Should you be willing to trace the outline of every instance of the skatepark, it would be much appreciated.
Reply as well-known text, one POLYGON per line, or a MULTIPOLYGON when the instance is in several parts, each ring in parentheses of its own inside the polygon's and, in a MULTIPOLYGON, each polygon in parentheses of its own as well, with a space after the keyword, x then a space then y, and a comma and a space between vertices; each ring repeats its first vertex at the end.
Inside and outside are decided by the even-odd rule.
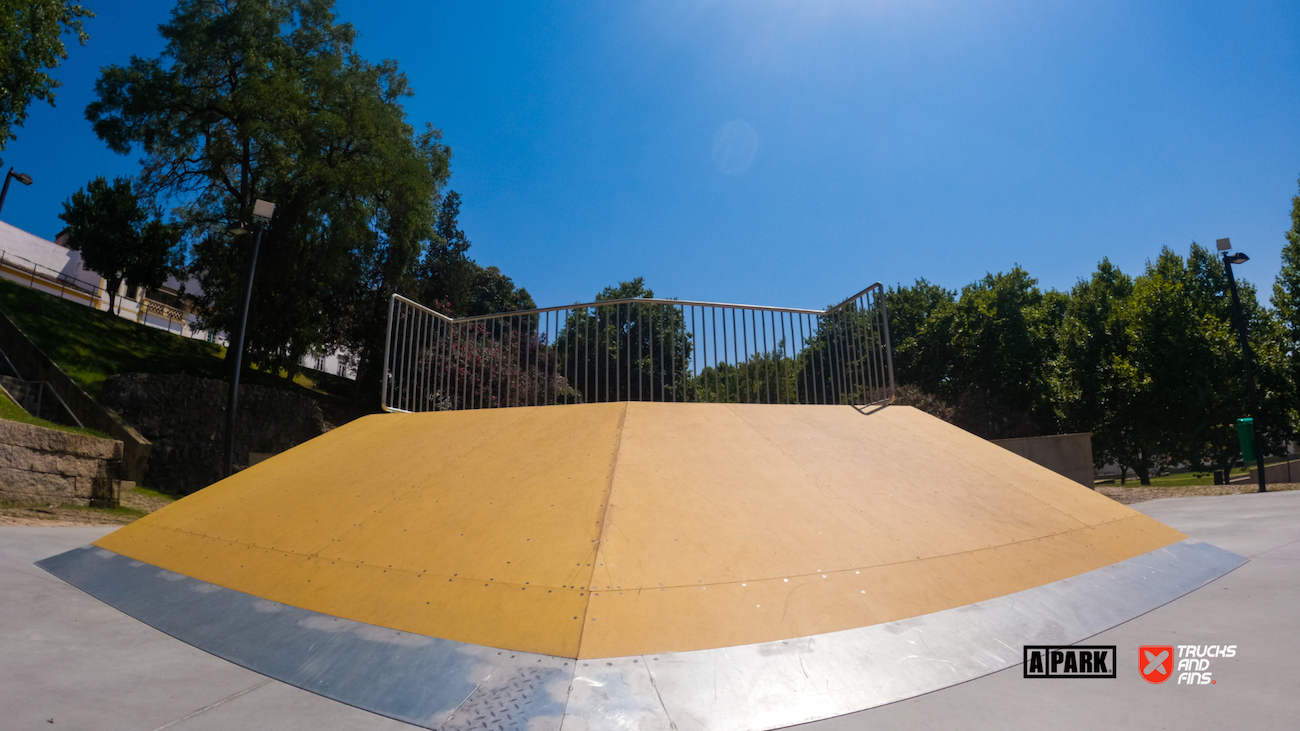
MULTIPOLYGON (((768 729, 810 722, 835 725, 931 708, 926 699, 1016 677, 1024 646, 1086 644, 1211 591, 1266 555, 1284 565, 1294 529, 1283 514, 1298 503, 1288 495, 1238 496, 1230 507, 1279 506, 1254 533, 1220 509, 1220 525, 1207 526, 1194 504, 1169 523, 1129 508, 914 408, 892 405, 887 320, 868 289, 831 328, 834 314, 679 302, 576 305, 566 311, 471 326, 409 305, 390 319, 389 413, 365 417, 242 472, 112 533, 34 557, 41 569, 77 588, 121 612, 104 621, 144 623, 157 636, 156 650, 241 668, 268 678, 155 725, 203 723, 248 706, 257 693, 303 689, 334 701, 297 699, 315 710, 274 716, 303 720, 338 703, 426 728, 563 728, 768 729), (835 334, 820 364, 794 372, 762 396, 718 364, 741 359, 726 330, 661 327, 696 307, 721 309, 721 321, 758 323, 835 334), (698 382, 712 339, 716 399, 679 398, 678 375, 648 359, 592 360, 588 352, 611 353, 603 328, 617 348, 678 353, 668 340, 678 336, 696 346, 684 362, 698 382), (532 327, 573 350, 548 373, 533 376, 521 333, 532 327), (526 383, 577 384, 588 397, 601 391, 602 367, 607 401, 527 406, 539 394, 526 383), (462 353, 496 348, 495 374, 467 384, 462 353)), ((1017 693, 1069 703, 1069 686, 1151 689, 1132 671, 1138 646, 1115 642, 1115 678, 1017 679, 1017 693)), ((1245 639, 1210 637, 1179 621, 1191 644, 1235 644, 1244 649, 1232 666, 1256 663, 1245 639)), ((20 591, 56 590, 42 579, 20 591)))

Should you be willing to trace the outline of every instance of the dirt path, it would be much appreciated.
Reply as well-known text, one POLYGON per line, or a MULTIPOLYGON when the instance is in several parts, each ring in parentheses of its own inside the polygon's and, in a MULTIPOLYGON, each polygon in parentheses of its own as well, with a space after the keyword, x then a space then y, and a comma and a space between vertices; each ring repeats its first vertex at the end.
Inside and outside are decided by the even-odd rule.
POLYGON ((129 489, 122 496, 121 507, 116 509, 103 509, 68 506, 43 506, 0 507, 0 525, 56 526, 121 525, 127 524, 171 502, 170 500, 140 493, 129 489))
MULTIPOLYGON (((1129 486, 1101 485, 1096 486, 1097 491, 1123 504, 1131 504, 1159 499, 1181 497, 1230 495, 1257 492, 1258 488, 1255 483, 1239 483, 1226 485, 1160 486, 1149 486, 1133 485, 1129 486)), ((1300 482, 1268 485, 1268 491, 1284 491, 1300 489, 1300 482)))
POLYGON ((128 524, 143 514, 126 514, 98 509, 74 507, 51 507, 0 507, 0 525, 45 526, 71 526, 128 524))

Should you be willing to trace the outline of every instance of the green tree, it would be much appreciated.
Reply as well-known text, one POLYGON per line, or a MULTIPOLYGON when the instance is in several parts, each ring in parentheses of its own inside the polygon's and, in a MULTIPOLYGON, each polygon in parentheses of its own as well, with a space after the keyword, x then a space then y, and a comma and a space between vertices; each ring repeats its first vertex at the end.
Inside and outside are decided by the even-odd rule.
POLYGON ((763 388, 758 393, 760 402, 788 403, 794 395, 803 403, 868 403, 871 388, 883 386, 887 376, 875 355, 883 341, 883 333, 879 328, 879 311, 874 307, 860 308, 856 302, 839 309, 822 316, 813 332, 807 335, 794 363, 785 356, 785 339, 797 340, 795 333, 786 333, 784 324, 778 329, 774 321, 773 330, 780 338, 772 353, 761 353, 751 366, 763 388))
POLYGON ((896 380, 900 383, 911 384, 928 394, 935 394, 942 390, 949 376, 949 366, 955 360, 952 348, 953 339, 951 330, 957 293, 930 283, 924 279, 918 279, 912 287, 897 286, 890 289, 886 297, 896 380))
MULTIPOLYGON (((1194 242, 1186 260, 1166 248, 1135 282, 1130 323, 1132 346, 1130 361, 1134 385, 1131 424, 1146 465, 1188 463, 1226 472, 1241 456, 1234 420, 1249 413, 1240 346, 1231 319, 1231 305, 1222 263, 1216 256, 1194 242)), ((1285 409, 1284 378, 1277 328, 1257 301, 1254 286, 1241 280, 1238 286, 1252 347, 1256 355, 1256 374, 1261 410, 1262 451, 1266 454, 1281 448, 1285 409)))
POLYGON ((128 180, 118 177, 111 187, 103 177, 97 177, 63 203, 64 211, 59 216, 67 225, 67 243, 71 249, 80 251, 85 267, 106 278, 110 312, 114 311, 117 290, 124 280, 134 285, 151 288, 160 287, 178 262, 179 231, 155 218, 151 220, 146 210, 140 206, 128 180))
POLYGON ((537 307, 526 290, 516 286, 512 280, 495 267, 484 268, 467 256, 471 244, 458 222, 461 197, 454 191, 449 191, 440 204, 435 225, 435 234, 417 269, 416 290, 429 301, 446 301, 457 316, 473 316, 531 309, 537 307))
MULTIPOLYGON (((561 371, 586 402, 633 400, 674 401, 691 400, 689 369, 692 341, 681 309, 670 305, 630 302, 577 310, 566 317, 555 345, 561 371)), ((596 298, 597 302, 630 299, 652 299, 654 294, 640 277, 603 290, 596 298)))
POLYGON ((1059 355, 1055 363, 1056 404, 1062 429, 1070 432, 1091 431, 1095 466, 1099 468, 1112 462, 1118 463, 1123 470, 1138 468, 1139 474, 1150 474, 1142 445, 1154 441, 1150 434, 1139 434, 1134 428, 1143 418, 1131 397, 1136 392, 1135 373, 1129 361, 1132 345, 1129 321, 1134 281, 1104 258, 1089 280, 1081 281, 1072 289, 1058 333, 1059 355))
POLYGON ((737 363, 722 363, 706 367, 693 379, 692 390, 700 401, 738 403, 796 403, 807 394, 805 375, 811 376, 814 370, 804 367, 807 362, 789 356, 785 338, 775 341, 770 350, 753 353, 748 359, 737 363))
POLYGON ((377 381, 387 298, 410 274, 426 243, 434 239, 435 205, 449 170, 449 152, 433 128, 417 134, 407 122, 399 100, 412 94, 394 62, 369 63, 354 51, 352 25, 335 22, 331 0, 181 0, 160 30, 167 44, 160 59, 133 58, 128 65, 105 67, 96 85, 97 100, 86 109, 95 131, 113 150, 125 154, 138 147, 143 153, 140 191, 151 202, 180 201, 175 211, 193 253, 191 271, 203 289, 198 312, 204 328, 233 332, 249 244, 226 233, 232 222, 249 222, 255 199, 276 202, 276 215, 264 234, 248 329, 249 361, 292 366, 302 354, 344 345, 358 355, 363 382, 377 381))
POLYGON ((95 17, 94 13, 69 0, 0 0, 0 150, 4 149, 7 142, 16 138, 13 128, 22 126, 28 114, 28 106, 33 99, 44 100, 53 106, 55 97, 54 90, 62 85, 47 73, 68 57, 62 38, 63 33, 74 35, 82 46, 88 38, 83 28, 83 18, 95 17))
POLYGON ((470 260, 470 266, 467 270, 467 296, 459 309, 465 316, 473 316, 535 309, 536 305, 526 289, 516 286, 511 278, 505 275, 495 266, 483 268, 470 260))
POLYGON ((958 425, 988 439, 1056 433, 1050 365, 1056 356, 1056 330, 1064 315, 1067 297, 1058 292, 1042 293, 1027 272, 1017 265, 1009 273, 989 274, 979 281, 964 287, 944 326, 951 334, 952 360, 940 393, 957 405, 958 425))
POLYGON ((433 236, 415 268, 409 290, 412 297, 425 304, 440 303, 448 315, 467 316, 471 289, 470 282, 474 274, 475 264, 468 257, 470 242, 458 223, 460 196, 456 191, 448 191, 441 201, 436 216, 433 236))
MULTIPOLYGON (((1282 250, 1281 268, 1274 284, 1271 301, 1276 315, 1280 355, 1284 358, 1285 386, 1290 404, 1300 403, 1300 194, 1292 197, 1291 228, 1285 232, 1286 243, 1282 250)), ((1284 417, 1289 427, 1289 437, 1296 438, 1297 410, 1292 406, 1284 417)))

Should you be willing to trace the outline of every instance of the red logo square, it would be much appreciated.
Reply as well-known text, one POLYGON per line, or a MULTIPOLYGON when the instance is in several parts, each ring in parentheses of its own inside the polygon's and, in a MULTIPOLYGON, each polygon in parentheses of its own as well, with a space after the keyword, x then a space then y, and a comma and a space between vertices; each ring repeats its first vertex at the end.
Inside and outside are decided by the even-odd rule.
POLYGON ((1174 646, 1139 646, 1139 670, 1144 680, 1154 684, 1163 683, 1171 677, 1174 664, 1174 646))

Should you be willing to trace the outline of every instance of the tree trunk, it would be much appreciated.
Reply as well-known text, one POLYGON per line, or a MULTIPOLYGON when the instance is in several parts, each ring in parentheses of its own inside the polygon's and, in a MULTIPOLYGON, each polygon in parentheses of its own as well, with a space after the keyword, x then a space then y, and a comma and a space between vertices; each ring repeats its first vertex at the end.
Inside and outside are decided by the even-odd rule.
POLYGON ((1129 468, 1125 465, 1120 464, 1121 476, 1121 486, 1125 485, 1129 468))
POLYGON ((1139 479, 1142 486, 1150 486, 1150 479, 1149 468, 1145 465, 1135 465, 1133 468, 1136 475, 1139 479))
POLYGON ((115 310, 115 303, 117 299, 117 294, 122 282, 122 278, 110 280, 107 288, 107 292, 109 299, 109 303, 108 314, 115 315, 119 314, 115 310))

